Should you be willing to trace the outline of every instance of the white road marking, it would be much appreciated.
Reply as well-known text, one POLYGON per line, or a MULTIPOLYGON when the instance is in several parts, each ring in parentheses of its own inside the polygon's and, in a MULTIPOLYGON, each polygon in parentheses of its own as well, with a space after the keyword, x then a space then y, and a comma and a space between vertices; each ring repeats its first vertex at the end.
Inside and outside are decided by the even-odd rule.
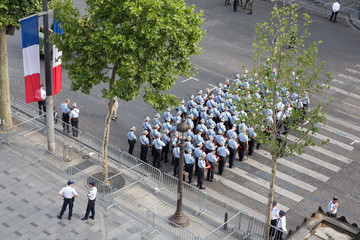
POLYGON ((355 98, 359 100, 360 100, 360 95, 346 91, 339 88, 335 87, 325 84, 320 84, 325 87, 330 87, 330 90, 332 90, 341 94, 346 95, 346 96, 355 98))
POLYGON ((331 115, 326 115, 326 119, 330 120, 331 121, 345 126, 360 132, 360 126, 355 125, 350 123, 346 121, 344 121, 338 118, 330 116, 331 115))
POLYGON ((193 77, 191 77, 182 81, 183 83, 188 81, 191 80, 199 81, 199 80, 193 77))

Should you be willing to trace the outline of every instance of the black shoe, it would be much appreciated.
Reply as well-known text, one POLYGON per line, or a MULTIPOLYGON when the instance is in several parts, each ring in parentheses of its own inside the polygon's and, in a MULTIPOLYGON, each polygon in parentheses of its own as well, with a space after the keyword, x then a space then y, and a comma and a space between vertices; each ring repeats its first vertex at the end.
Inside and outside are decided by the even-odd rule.
POLYGON ((229 168, 233 168, 232 164, 231 166, 230 164, 229 168))
POLYGON ((88 217, 94 220, 94 216, 93 216, 88 217))
POLYGON ((198 188, 202 190, 206 189, 206 187, 201 186, 198 188))
POLYGON ((70 217, 69 215, 68 220, 71 220, 71 216, 70 217))
POLYGON ((60 215, 57 216, 58 219, 62 219, 62 216, 60 215))
POLYGON ((251 15, 252 15, 252 12, 249 12, 246 14, 251 15))
POLYGON ((87 220, 89 219, 84 217, 80 219, 83 221, 87 220))

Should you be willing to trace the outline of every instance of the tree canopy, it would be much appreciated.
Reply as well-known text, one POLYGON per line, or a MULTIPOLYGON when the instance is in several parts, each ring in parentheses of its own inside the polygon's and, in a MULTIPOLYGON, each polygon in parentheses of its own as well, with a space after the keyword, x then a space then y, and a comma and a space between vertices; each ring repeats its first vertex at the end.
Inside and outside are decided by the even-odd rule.
POLYGON ((79 90, 88 95, 93 86, 102 83, 109 83, 109 87, 102 90, 104 98, 110 99, 116 96, 125 101, 133 100, 144 91, 143 99, 157 110, 162 110, 169 106, 173 106, 177 104, 176 96, 166 93, 176 81, 179 75, 186 76, 192 75, 192 68, 189 57, 200 53, 201 49, 199 44, 205 32, 201 28, 203 21, 201 12, 195 13, 195 6, 186 6, 184 0, 167 1, 163 0, 110 0, 104 1, 86 0, 86 12, 83 16, 73 4, 71 0, 53 0, 54 15, 62 25, 63 36, 54 36, 54 42, 63 53, 62 63, 72 81, 72 90, 79 90))

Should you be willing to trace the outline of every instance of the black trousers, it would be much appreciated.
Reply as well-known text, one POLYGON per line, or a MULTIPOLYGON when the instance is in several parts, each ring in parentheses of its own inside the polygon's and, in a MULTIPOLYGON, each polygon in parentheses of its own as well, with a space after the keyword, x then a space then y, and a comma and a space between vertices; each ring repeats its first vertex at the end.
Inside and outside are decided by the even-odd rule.
POLYGON ((85 218, 88 218, 90 211, 91 213, 91 217, 94 217, 95 215, 95 199, 93 200, 88 199, 88 202, 86 210, 85 218))
POLYGON ((156 149, 155 147, 153 161, 153 166, 159 168, 160 166, 161 150, 162 149, 156 149))
MULTIPOLYGON (((278 230, 276 230, 276 232, 274 240, 282 240, 282 238, 283 232, 282 232, 278 230)), ((282 230, 281 227, 280 229, 282 230)))
POLYGON ((218 164, 219 175, 220 175, 224 172, 224 168, 226 163, 226 157, 222 156, 219 156, 220 160, 218 164))
POLYGON ((147 162, 147 156, 148 146, 146 145, 141 145, 140 159, 145 162, 147 162))
POLYGON ((132 155, 133 155, 134 145, 135 147, 136 140, 129 140, 128 138, 129 148, 128 153, 132 155))
POLYGON ((178 172, 179 162, 179 158, 176 158, 175 156, 174 161, 174 166, 173 170, 174 172, 174 176, 176 176, 178 172))
POLYGON ((68 123, 69 121, 69 115, 66 113, 62 113, 63 129, 64 133, 66 130, 69 134, 70 131, 70 127, 68 123))
POLYGON ((193 164, 185 164, 185 171, 188 172, 189 183, 193 182, 192 181, 193 168, 193 164))
POLYGON ((195 175, 197 175, 199 170, 198 163, 198 159, 196 156, 195 161, 195 175))
POLYGON ((254 150, 255 145, 256 143, 256 139, 254 138, 250 138, 250 141, 248 143, 249 147, 248 151, 248 155, 251 156, 254 150))
POLYGON ((46 100, 40 100, 39 102, 38 100, 39 115, 41 115, 44 113, 42 112, 43 110, 45 114, 46 112, 46 100))
POLYGON ((336 18, 338 13, 338 11, 336 12, 332 11, 332 16, 331 14, 330 21, 331 21, 334 16, 334 22, 336 22, 336 18))
POLYGON ((207 177, 208 181, 212 181, 214 176, 214 171, 215 163, 213 162, 209 162, 210 168, 208 168, 207 177))
POLYGON ((276 227, 277 223, 277 219, 273 219, 275 220, 271 220, 270 226, 270 230, 269 233, 270 239, 274 236, 276 231, 273 227, 276 227))
POLYGON ((197 183, 198 187, 202 187, 203 185, 204 173, 204 169, 199 169, 198 172, 198 181, 197 183))
POLYGON ((239 150, 239 161, 243 161, 244 156, 246 152, 247 146, 246 142, 241 142, 240 140, 240 144, 241 148, 239 150))
POLYGON ((162 149, 161 159, 165 161, 166 162, 168 162, 168 157, 169 147, 169 143, 167 143, 162 149))
POLYGON ((237 8, 239 4, 239 0, 234 0, 233 3, 234 12, 237 12, 237 8))
POLYGON ((230 154, 229 157, 229 167, 232 168, 233 166, 234 159, 236 154, 236 149, 231 148, 229 147, 230 154))
POLYGON ((72 118, 71 121, 73 135, 74 137, 78 137, 78 126, 79 122, 78 118, 72 118))
POLYGON ((63 215, 68 205, 69 205, 69 217, 73 216, 72 215, 73 208, 74 204, 74 200, 72 199, 64 198, 63 204, 62 207, 60 214, 60 218, 63 215))

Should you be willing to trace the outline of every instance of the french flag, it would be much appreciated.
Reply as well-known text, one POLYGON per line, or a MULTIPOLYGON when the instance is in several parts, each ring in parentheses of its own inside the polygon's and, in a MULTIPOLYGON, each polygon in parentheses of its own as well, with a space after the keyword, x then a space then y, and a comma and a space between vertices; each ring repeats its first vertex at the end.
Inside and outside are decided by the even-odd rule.
MULTIPOLYGON (((53 96, 61 91, 61 70, 62 72, 61 65, 61 61, 62 51, 59 51, 55 45, 53 45, 53 96)), ((58 35, 63 33, 63 32, 60 26, 61 24, 57 22, 55 18, 54 17, 53 28, 54 33, 58 35)))
POLYGON ((40 89, 40 63, 39 40, 38 17, 37 15, 21 21, 22 40, 23 62, 24 67, 25 83, 26 103, 35 102, 41 100, 41 95, 38 93, 40 89))

